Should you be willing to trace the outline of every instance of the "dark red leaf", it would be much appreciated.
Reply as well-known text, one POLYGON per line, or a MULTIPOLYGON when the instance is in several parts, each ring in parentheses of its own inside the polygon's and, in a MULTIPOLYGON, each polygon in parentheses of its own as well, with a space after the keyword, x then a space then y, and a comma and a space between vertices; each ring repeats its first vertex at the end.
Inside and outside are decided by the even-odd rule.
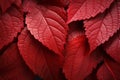
POLYGON ((62 7, 66 7, 68 5, 69 1, 70 0, 39 0, 39 1, 44 3, 45 4, 58 6, 62 7))
POLYGON ((14 5, 15 3, 18 7, 21 6, 19 7, 23 6, 20 4, 22 4, 22 0, 15 0, 14 5))
POLYGON ((62 65, 62 58, 50 51, 45 47, 42 45, 36 40, 34 38, 27 30, 24 30, 21 34, 18 41, 18 45, 19 47, 20 53, 25 61, 26 63, 35 74, 40 76, 41 77, 45 80, 62 80, 61 77, 62 76, 58 73, 60 73, 60 69, 62 65))
POLYGON ((26 18, 26 22, 28 29, 29 31, 30 29, 31 34, 44 45, 55 52, 56 53, 60 55, 62 55, 62 51, 63 51, 66 38, 67 30, 67 26, 65 22, 65 12, 63 8, 61 8, 54 6, 49 6, 37 5, 36 3, 32 2, 28 2, 28 3, 25 10, 28 10, 28 13, 26 18))
POLYGON ((21 2, 21 0, 0 0, 0 7, 4 13, 13 3, 16 4, 18 6, 20 6, 21 2))
POLYGON ((70 34, 70 37, 68 38, 68 44, 67 42, 66 49, 66 56, 63 70, 67 79, 70 80, 84 80, 92 71, 97 65, 101 60, 102 59, 100 55, 100 51, 98 50, 97 50, 93 53, 90 55, 88 55, 89 47, 89 46, 86 39, 85 35, 82 32, 79 36, 77 33, 78 36, 72 34, 72 37, 70 34), (69 39, 69 38, 71 38, 73 39, 69 39))
POLYGON ((19 53, 18 48, 16 43, 12 44, 4 53, 4 54, 1 55, 0 58, 0 80, 34 80, 34 75, 25 64, 21 57, 19 53))
POLYGON ((114 62, 110 60, 105 60, 105 65, 104 63, 98 71, 97 74, 98 80, 120 80, 120 64, 114 62))
POLYGON ((109 9, 110 4, 115 0, 71 0, 68 10, 68 23, 70 23, 70 22, 84 19, 89 19, 90 17, 94 17, 95 16, 99 13, 100 13, 104 12, 108 7, 109 9))
POLYGON ((92 51, 98 46, 102 44, 106 41, 112 36, 113 36, 113 35, 120 27, 120 1, 118 0, 116 0, 112 6, 111 6, 110 10, 106 11, 106 13, 102 14, 99 15, 94 18, 90 19, 86 21, 85 22, 85 28, 87 37, 89 41, 91 51, 92 51))
POLYGON ((84 34, 84 28, 83 30, 84 26, 83 28, 83 22, 81 21, 76 21, 69 24, 69 30, 68 32, 69 38, 67 39, 75 39, 73 38, 84 34), (71 37, 72 38, 70 38, 70 37, 71 37))
POLYGON ((100 68, 97 73, 97 76, 98 80, 114 80, 113 76, 110 74, 110 72, 105 65, 104 63, 100 68))
POLYGON ((11 7, 7 12, 2 15, 0 15, 0 49, 4 46, 11 42, 12 42, 13 38, 17 36, 18 32, 22 31, 21 30, 22 27, 23 29, 23 13, 15 8, 16 7, 11 7))
POLYGON ((115 60, 120 63, 120 30, 111 38, 109 38, 111 39, 104 44, 104 48, 109 55, 115 60))

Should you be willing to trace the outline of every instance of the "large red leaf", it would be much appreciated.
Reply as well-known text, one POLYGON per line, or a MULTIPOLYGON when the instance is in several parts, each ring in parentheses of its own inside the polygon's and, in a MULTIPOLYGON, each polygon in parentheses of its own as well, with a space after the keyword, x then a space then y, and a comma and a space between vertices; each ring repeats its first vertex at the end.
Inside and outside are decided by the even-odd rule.
POLYGON ((28 29, 29 31, 30 29, 31 34, 44 45, 48 47, 48 48, 61 55, 62 52, 64 48, 64 44, 66 39, 67 29, 67 25, 65 23, 65 19, 66 17, 64 9, 62 8, 57 7, 53 6, 48 6, 38 5, 34 2, 28 2, 27 6, 25 6, 25 10, 29 11, 28 12, 27 16, 26 17, 26 22, 28 29))
POLYGON ((109 8, 110 4, 115 0, 71 0, 68 10, 68 23, 69 23, 73 21, 85 19, 89 19, 90 17, 94 17, 95 16, 99 13, 100 13, 104 12, 106 8, 109 8))
POLYGON ((0 49, 4 46, 11 42, 12 42, 13 38, 17 36, 18 32, 22 31, 21 30, 22 27, 23 29, 23 13, 15 8, 16 7, 11 7, 7 12, 2 15, 0 15, 0 49))
POLYGON ((105 65, 104 63, 100 68, 97 73, 98 80, 120 80, 120 64, 114 62, 110 60, 106 60, 108 61, 105 61, 105 65))
POLYGON ((90 19, 86 21, 85 22, 85 26, 84 24, 85 28, 87 37, 88 38, 91 50, 92 51, 98 46, 106 41, 112 36, 113 36, 113 35, 120 27, 120 1, 118 0, 116 0, 109 10, 107 11, 103 14, 101 14, 95 17, 95 18, 90 19))
POLYGON ((70 80, 83 80, 91 73, 94 68, 96 68, 97 64, 101 61, 102 57, 100 55, 100 51, 98 50, 93 53, 94 54, 88 55, 89 47, 89 46, 86 39, 85 34, 84 36, 82 32, 79 36, 77 33, 78 36, 72 34, 72 37, 71 34, 69 38, 73 38, 72 39, 68 39, 68 42, 66 46, 66 56, 64 65, 63 70, 67 79, 70 80))
POLYGON ((26 63, 35 74, 40 76, 41 77, 45 80, 62 80, 61 77, 62 76, 58 73, 60 73, 60 69, 62 65, 62 58, 61 58, 57 55, 50 51, 45 47, 38 42, 38 41, 34 39, 34 37, 30 35, 30 33, 26 30, 24 30, 21 34, 18 41, 19 51, 20 49, 20 54, 21 54, 23 58, 26 63))
POLYGON ((120 63, 120 30, 111 38, 109 38, 111 39, 104 44, 104 48, 109 55, 115 60, 120 63))
POLYGON ((16 43, 12 44, 1 56, 0 54, 0 80, 34 80, 34 75, 25 64, 21 57, 19 53, 18 48, 16 43))
POLYGON ((0 7, 4 13, 9 7, 10 7, 12 3, 14 3, 18 6, 20 6, 21 2, 21 0, 0 0, 0 7))

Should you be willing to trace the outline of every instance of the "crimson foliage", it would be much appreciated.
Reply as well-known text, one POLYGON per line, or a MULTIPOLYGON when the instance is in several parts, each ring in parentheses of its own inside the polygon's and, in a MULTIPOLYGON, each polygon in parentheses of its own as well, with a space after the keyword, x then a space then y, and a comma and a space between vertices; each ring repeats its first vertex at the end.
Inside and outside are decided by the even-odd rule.
POLYGON ((0 0, 0 80, 37 80, 41 78, 44 80, 120 80, 120 0, 0 0))

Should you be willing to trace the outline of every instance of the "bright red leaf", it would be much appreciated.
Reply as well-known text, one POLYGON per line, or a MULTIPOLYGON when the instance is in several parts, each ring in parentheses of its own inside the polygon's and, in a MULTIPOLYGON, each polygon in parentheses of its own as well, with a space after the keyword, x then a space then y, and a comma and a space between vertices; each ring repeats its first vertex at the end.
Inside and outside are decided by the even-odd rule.
POLYGON ((68 42, 66 46, 66 56, 64 65, 63 70, 67 79, 70 80, 83 80, 91 73, 94 68, 96 68, 97 64, 101 61, 102 57, 100 55, 100 51, 98 50, 90 55, 88 55, 89 47, 88 42, 87 44, 87 40, 84 34, 82 32, 79 36, 77 33, 78 36, 72 34, 68 39, 68 42))
POLYGON ((120 63, 120 30, 111 38, 109 38, 111 39, 104 44, 104 48, 109 55, 115 60, 120 63))
POLYGON ((13 41, 14 37, 16 37, 19 31, 20 33, 21 29, 21 27, 22 29, 24 25, 22 24, 24 24, 23 21, 23 13, 19 10, 14 7, 11 7, 7 12, 2 15, 0 15, 0 49, 4 46, 5 46, 9 43, 13 41))
POLYGON ((85 26, 84 24, 85 28, 87 37, 89 41, 91 51, 93 51, 96 47, 100 45, 106 41, 112 36, 113 36, 113 35, 120 27, 120 1, 118 0, 116 0, 112 6, 111 6, 110 10, 106 11, 106 13, 102 14, 99 15, 94 18, 90 19, 85 21, 85 26))
POLYGON ((0 0, 0 7, 4 13, 13 3, 19 6, 20 6, 21 2, 21 0, 0 0))
POLYGON ((0 80, 34 80, 34 75, 25 64, 20 55, 19 52, 18 48, 16 43, 12 44, 1 56, 0 54, 0 80))
POLYGON ((106 60, 108 61, 105 61, 105 65, 104 63, 100 68, 97 73, 98 80, 120 80, 120 64, 114 62, 110 60, 106 60))
POLYGON ((18 41, 18 45, 19 47, 20 53, 25 61, 26 63, 35 74, 40 76, 41 77, 45 80, 62 80, 61 77, 60 73, 60 69, 62 65, 62 58, 61 58, 57 55, 50 51, 40 43, 36 40, 34 38, 27 30, 24 30, 21 34, 18 41))
POLYGON ((28 10, 28 13, 26 18, 26 22, 28 29, 35 38, 41 42, 42 42, 43 45, 47 46, 47 47, 60 55, 61 55, 64 48, 64 46, 66 38, 67 30, 67 26, 65 22, 65 12, 63 8, 61 8, 54 6, 50 6, 38 5, 34 2, 28 2, 27 6, 26 6, 25 10, 28 10))
POLYGON ((110 4, 115 0, 71 0, 68 10, 68 23, 70 23, 70 22, 79 20, 88 19, 91 17, 95 17, 98 13, 102 13, 103 12, 108 8, 109 8, 110 4))

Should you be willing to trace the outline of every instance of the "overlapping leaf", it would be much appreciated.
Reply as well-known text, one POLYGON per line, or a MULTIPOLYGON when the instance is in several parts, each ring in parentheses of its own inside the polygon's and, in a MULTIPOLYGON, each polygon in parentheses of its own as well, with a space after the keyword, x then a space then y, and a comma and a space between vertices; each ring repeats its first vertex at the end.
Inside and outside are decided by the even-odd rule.
POLYGON ((63 8, 61 8, 54 6, 49 6, 37 5, 36 3, 32 2, 28 2, 27 6, 25 8, 28 12, 26 19, 26 23, 28 28, 29 31, 30 29, 31 34, 44 45, 58 54, 61 55, 62 51, 63 51, 66 38, 67 30, 67 26, 65 22, 66 16, 65 17, 65 12, 63 8))
POLYGON ((103 12, 108 8, 109 8, 110 4, 115 0, 71 0, 68 11, 68 23, 70 23, 70 22, 79 20, 88 19, 92 17, 95 17, 98 13, 102 13, 103 12))
POLYGON ((23 13, 19 10, 14 7, 11 7, 7 12, 2 15, 0 15, 0 49, 4 46, 5 46, 9 43, 13 41, 11 40, 15 39, 13 38, 17 36, 18 32, 20 32, 23 27, 24 23, 23 22, 23 13))
POLYGON ((20 53, 25 61, 26 63, 35 74, 41 77, 45 80, 65 80, 63 79, 62 78, 61 76, 63 75, 60 75, 60 69, 62 65, 62 58, 61 58, 53 53, 53 52, 50 51, 41 44, 36 40, 34 38, 28 31, 24 30, 21 34, 19 38, 18 44, 20 52, 20 53))
POLYGON ((34 80, 34 75, 25 64, 20 55, 19 52, 18 48, 16 43, 12 44, 0 57, 0 80, 34 80))
POLYGON ((88 38, 91 50, 92 51, 98 46, 106 41, 112 36, 113 36, 114 33, 117 32, 117 31, 120 27, 120 1, 118 0, 116 0, 109 10, 107 11, 105 12, 107 13, 101 14, 99 15, 94 18, 93 18, 89 20, 85 21, 85 26, 87 38, 88 38))
POLYGON ((70 0, 70 6, 69 4, 69 0, 0 0, 0 9, 2 10, 2 14, 0 11, 0 50, 4 53, 0 55, 0 80, 34 80, 35 75, 40 77, 44 80, 65 80, 62 73, 62 67, 66 78, 69 80, 120 80, 120 41, 120 0, 70 0), (66 22, 67 16, 68 16, 68 21, 70 30, 67 32, 68 28, 66 22), (19 34, 24 26, 27 27, 19 34), (61 53, 65 53, 65 62, 64 60, 63 54, 61 53), (68 15, 65 12, 68 7, 68 15), (13 40, 17 41, 18 36, 18 44, 13 40), (21 1, 24 3, 21 5, 21 1), (24 12, 20 11, 23 9, 24 12), (68 33, 68 38, 66 36, 68 33), (66 38, 68 39, 66 43, 66 38), (64 61, 64 66, 62 65, 64 61), (20 6, 20 8, 16 6, 20 6))

